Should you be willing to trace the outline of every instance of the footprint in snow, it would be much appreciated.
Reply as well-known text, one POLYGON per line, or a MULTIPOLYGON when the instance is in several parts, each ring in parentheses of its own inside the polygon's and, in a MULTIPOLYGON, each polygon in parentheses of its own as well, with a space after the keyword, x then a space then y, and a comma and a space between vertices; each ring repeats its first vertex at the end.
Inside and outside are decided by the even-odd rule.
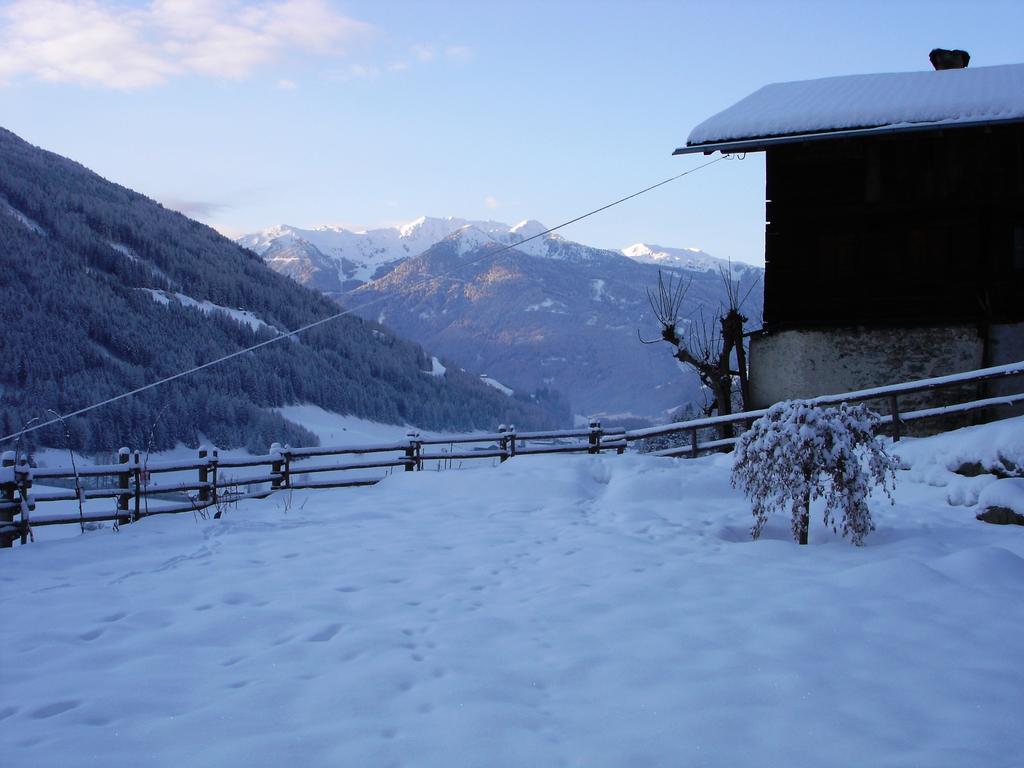
POLYGON ((308 642, 327 642, 334 638, 341 630, 343 625, 339 624, 332 624, 323 628, 308 638, 308 642))
POLYGON ((71 710, 80 706, 81 701, 75 700, 64 701, 51 703, 38 708, 29 713, 29 716, 34 719, 45 719, 50 718, 71 710))
POLYGON ((86 725, 94 727, 104 727, 109 725, 114 722, 113 718, 108 717, 101 715, 90 715, 82 718, 81 722, 86 725))
POLYGON ((223 595, 221 600, 223 604, 235 606, 242 605, 246 605, 256 607, 261 607, 267 605, 267 601, 262 601, 256 600, 254 596, 248 593, 242 592, 228 592, 223 595))

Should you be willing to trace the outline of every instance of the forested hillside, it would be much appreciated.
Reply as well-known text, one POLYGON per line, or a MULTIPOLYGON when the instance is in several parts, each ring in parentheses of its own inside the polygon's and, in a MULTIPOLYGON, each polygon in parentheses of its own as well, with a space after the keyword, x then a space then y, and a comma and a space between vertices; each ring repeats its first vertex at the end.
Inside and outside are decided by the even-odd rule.
MULTIPOLYGON (((63 413, 141 385, 337 312, 337 305, 266 267, 261 259, 212 230, 123 187, 107 181, 78 164, 30 145, 0 128, 0 430, 6 435, 51 409, 63 413)), ((146 447, 152 430, 155 448, 168 448, 178 441, 193 445, 204 437, 224 447, 264 449, 273 440, 310 444, 315 437, 268 409, 294 403, 313 403, 334 411, 390 423, 408 423, 430 429, 494 428, 501 420, 528 426, 549 426, 569 416, 544 410, 529 399, 510 399, 450 365, 444 377, 430 376, 431 358, 417 345, 400 340, 369 321, 347 317, 70 421, 73 445, 88 451, 123 446, 146 447)), ((61 429, 48 428, 36 438, 45 445, 64 445, 61 429)))

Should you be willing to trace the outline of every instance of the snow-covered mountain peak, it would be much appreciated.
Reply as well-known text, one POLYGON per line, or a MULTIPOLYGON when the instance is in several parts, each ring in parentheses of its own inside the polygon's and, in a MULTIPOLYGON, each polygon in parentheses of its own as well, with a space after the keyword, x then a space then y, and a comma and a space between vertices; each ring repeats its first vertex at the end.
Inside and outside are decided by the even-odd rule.
POLYGON ((440 219, 431 219, 426 216, 421 216, 411 222, 398 227, 398 232, 400 237, 410 237, 421 231, 431 223, 444 221, 440 219))
POLYGON ((459 255, 463 255, 472 251, 495 244, 498 242, 490 233, 486 232, 478 226, 474 224, 466 224, 447 238, 456 241, 459 255))
POLYGON ((260 255, 264 254, 269 247, 276 241, 290 244, 296 237, 296 228, 286 224, 278 224, 248 235, 238 238, 236 242, 260 255))
POLYGON ((636 261, 671 268, 679 268, 691 270, 716 272, 720 269, 731 269, 733 274, 741 273, 758 268, 743 262, 733 262, 712 256, 697 248, 674 248, 640 242, 622 249, 622 254, 636 261))
POLYGON ((365 234, 367 230, 353 230, 341 225, 333 224, 325 224, 314 227, 313 231, 327 233, 338 233, 361 234, 365 234))
MULTIPOLYGON (((526 219, 512 226, 501 222, 442 217, 422 216, 403 225, 356 231, 337 225, 325 225, 305 230, 283 223, 240 238, 237 242, 264 257, 278 269, 289 274, 321 275, 334 264, 338 279, 333 283, 347 290, 380 276, 402 260, 419 256, 438 243, 447 240, 454 241, 459 255, 496 245, 513 248, 518 252, 532 257, 576 262, 624 256, 636 261, 670 268, 717 272, 721 268, 728 268, 728 261, 711 256, 696 248, 672 248, 640 242, 616 252, 593 248, 565 239, 554 233, 543 234, 547 228, 536 219, 526 219)), ((733 262, 732 273, 738 275, 756 267, 733 262)))
POLYGON ((673 248, 640 242, 621 249, 623 254, 635 260, 651 263, 673 263, 692 260, 701 256, 710 258, 707 254, 699 249, 690 247, 680 248, 673 248))
POLYGON ((526 220, 512 227, 499 222, 470 222, 454 232, 449 238, 457 241, 459 255, 491 245, 500 245, 534 257, 543 258, 562 258, 559 247, 564 241, 553 234, 542 237, 535 237, 546 231, 546 227, 538 221, 526 220))
MULTIPOLYGON (((454 217, 437 217, 421 216, 413 221, 395 228, 400 238, 412 241, 430 241, 428 247, 468 225, 472 225, 486 233, 508 232, 509 226, 499 222, 470 220, 454 217)), ((375 232, 383 232, 388 230, 375 230, 375 232)))
POLYGON ((537 220, 528 219, 518 223, 509 229, 510 233, 519 235, 524 239, 538 235, 546 231, 547 227, 537 220))

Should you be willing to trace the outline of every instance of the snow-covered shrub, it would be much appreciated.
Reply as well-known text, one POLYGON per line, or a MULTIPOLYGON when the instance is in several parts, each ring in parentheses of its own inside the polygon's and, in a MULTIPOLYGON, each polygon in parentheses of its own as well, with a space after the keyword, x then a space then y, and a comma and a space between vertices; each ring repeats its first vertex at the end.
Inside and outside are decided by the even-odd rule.
POLYGON ((874 527, 867 501, 873 489, 879 485, 891 500, 898 459, 889 455, 874 435, 879 417, 862 405, 842 405, 837 408, 816 407, 802 401, 790 401, 776 404, 744 434, 737 443, 731 483, 741 489, 752 502, 755 521, 752 531, 753 538, 758 538, 772 509, 790 509, 794 539, 806 544, 810 502, 820 498, 825 502, 824 523, 859 546, 874 527))

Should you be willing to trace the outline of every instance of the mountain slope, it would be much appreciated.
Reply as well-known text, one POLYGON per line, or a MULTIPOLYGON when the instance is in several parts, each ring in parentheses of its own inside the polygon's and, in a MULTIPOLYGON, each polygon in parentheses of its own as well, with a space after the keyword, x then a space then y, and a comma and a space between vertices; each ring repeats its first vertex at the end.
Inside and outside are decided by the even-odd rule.
MULTIPOLYGON (((267 267, 259 258, 208 228, 123 187, 107 181, 78 164, 30 145, 0 128, 0 307, 5 322, 0 342, 0 426, 4 435, 52 409, 67 412, 220 356, 337 312, 337 305, 267 267)), ((391 423, 410 423, 433 429, 494 428, 500 420, 545 426, 557 420, 532 403, 512 400, 450 365, 444 377, 431 376, 432 362, 422 349, 356 317, 344 318, 70 421, 72 444, 86 450, 146 446, 152 431, 156 448, 169 447, 179 440, 194 445, 204 436, 223 446, 247 445, 264 450, 271 440, 312 441, 312 436, 266 409, 307 401, 333 411, 391 423)), ((44 444, 64 445, 61 431, 49 428, 41 437, 44 444)))
MULTIPOLYGON (((472 226, 462 228, 418 257, 403 260, 384 276, 355 290, 348 298, 355 310, 517 390, 547 387, 566 393, 576 414, 628 414, 656 418, 686 402, 704 401, 695 376, 682 372, 665 345, 642 345, 637 338, 638 331, 657 338, 657 325, 649 306, 646 290, 657 285, 659 266, 637 261, 615 251, 595 249, 551 235, 531 242, 529 252, 517 249, 498 252, 505 237, 493 237, 472 226)), ((679 269, 679 278, 689 281, 687 313, 701 306, 709 319, 724 300, 723 281, 717 270, 679 269)), ((745 310, 756 328, 760 317, 760 292, 754 289, 745 310)), ((760 270, 750 266, 737 276, 745 287, 759 280, 760 270)))

